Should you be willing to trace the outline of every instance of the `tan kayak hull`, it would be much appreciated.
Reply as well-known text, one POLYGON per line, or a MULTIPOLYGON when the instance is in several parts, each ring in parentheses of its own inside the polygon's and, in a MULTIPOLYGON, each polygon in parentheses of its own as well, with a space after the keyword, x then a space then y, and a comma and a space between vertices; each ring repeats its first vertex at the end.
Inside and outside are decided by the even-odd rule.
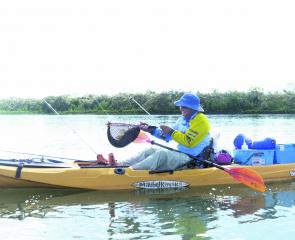
MULTIPOLYGON (((122 168, 124 174, 119 174, 115 173, 115 168, 110 167, 108 168, 99 167, 83 168, 76 166, 72 168, 31 168, 23 167, 19 176, 16 178, 17 167, 13 166, 0 166, 0 188, 19 187, 48 187, 77 188, 99 190, 127 189, 144 188, 155 188, 178 187, 188 186, 191 187, 205 186, 224 185, 239 184, 229 174, 221 170, 214 168, 178 170, 171 173, 165 173, 151 174, 147 171, 143 170, 134 170, 130 168, 122 168)), ((275 181, 290 180, 295 178, 295 163, 290 164, 281 164, 261 166, 243 166, 257 171, 262 177, 266 183, 275 181)), ((237 167, 235 164, 227 167, 237 167)))

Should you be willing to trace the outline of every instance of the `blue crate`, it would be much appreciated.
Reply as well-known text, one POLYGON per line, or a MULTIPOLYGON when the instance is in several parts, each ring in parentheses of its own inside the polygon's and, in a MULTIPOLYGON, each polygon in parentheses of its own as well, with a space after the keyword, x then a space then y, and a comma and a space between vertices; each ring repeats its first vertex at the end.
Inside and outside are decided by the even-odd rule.
POLYGON ((275 163, 279 164, 294 163, 295 161, 295 144, 278 144, 276 145, 275 158, 275 163))
POLYGON ((249 149, 247 150, 234 150, 233 155, 234 159, 234 163, 245 165, 270 165, 274 164, 274 154, 275 150, 261 150, 249 149))

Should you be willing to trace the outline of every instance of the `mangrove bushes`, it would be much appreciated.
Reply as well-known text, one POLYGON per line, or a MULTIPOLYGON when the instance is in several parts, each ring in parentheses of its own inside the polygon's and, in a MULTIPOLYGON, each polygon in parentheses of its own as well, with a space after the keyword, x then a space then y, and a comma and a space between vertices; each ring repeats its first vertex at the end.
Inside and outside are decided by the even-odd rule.
MULTIPOLYGON (((184 92, 180 91, 173 91, 158 93, 151 91, 144 93, 132 94, 122 93, 111 96, 105 95, 88 95, 80 97, 75 97, 66 95, 62 96, 49 96, 44 99, 51 104, 54 109, 61 114, 144 114, 144 111, 130 98, 133 98, 143 106, 146 110, 152 114, 179 114, 179 109, 173 105, 174 101, 180 98, 184 92)), ((234 91, 223 93, 216 91, 209 93, 204 93, 196 92, 199 96, 206 113, 213 114, 249 114, 278 113, 295 113, 295 90, 271 93, 266 93, 256 88, 245 92, 240 92, 234 91)), ((10 114, 12 113, 52 114, 53 112, 43 100, 39 99, 32 99, 10 98, 0 100, 0 113, 10 114)))

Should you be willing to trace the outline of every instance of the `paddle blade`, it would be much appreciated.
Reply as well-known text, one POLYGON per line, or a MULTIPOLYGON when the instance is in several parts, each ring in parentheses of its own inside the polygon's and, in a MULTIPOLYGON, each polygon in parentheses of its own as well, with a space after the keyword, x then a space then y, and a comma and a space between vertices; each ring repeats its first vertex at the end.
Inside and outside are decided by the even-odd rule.
POLYGON ((142 143, 151 142, 150 138, 149 137, 145 132, 141 131, 140 131, 137 137, 134 141, 134 143, 142 143))
POLYGON ((245 168, 225 168, 224 170, 228 173, 236 180, 253 189, 260 192, 264 192, 266 191, 266 187, 262 178, 257 172, 251 169, 245 168))

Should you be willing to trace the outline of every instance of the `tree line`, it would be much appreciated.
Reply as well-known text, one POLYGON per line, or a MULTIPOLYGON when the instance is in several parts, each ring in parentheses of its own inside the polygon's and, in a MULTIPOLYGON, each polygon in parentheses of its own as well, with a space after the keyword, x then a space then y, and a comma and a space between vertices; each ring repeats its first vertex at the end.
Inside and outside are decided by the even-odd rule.
MULTIPOLYGON (((144 93, 133 94, 121 93, 111 96, 105 95, 87 95, 80 97, 75 97, 67 95, 59 96, 49 96, 44 99, 59 113, 64 114, 144 114, 144 112, 131 98, 135 99, 139 103, 151 114, 179 114, 178 108, 174 106, 174 101, 178 100, 183 95, 184 91, 171 91, 159 93, 148 91, 144 93)), ((202 105, 206 113, 211 114, 244 114, 285 113, 295 113, 295 90, 288 91, 284 90, 283 92, 265 93, 259 89, 255 88, 245 92, 232 91, 223 93, 216 90, 210 93, 205 93, 195 92, 200 97, 202 105)), ((42 99, 32 99, 11 98, 0 100, 0 113, 5 114, 26 114, 30 113, 35 114, 53 114, 53 112, 42 99)))

